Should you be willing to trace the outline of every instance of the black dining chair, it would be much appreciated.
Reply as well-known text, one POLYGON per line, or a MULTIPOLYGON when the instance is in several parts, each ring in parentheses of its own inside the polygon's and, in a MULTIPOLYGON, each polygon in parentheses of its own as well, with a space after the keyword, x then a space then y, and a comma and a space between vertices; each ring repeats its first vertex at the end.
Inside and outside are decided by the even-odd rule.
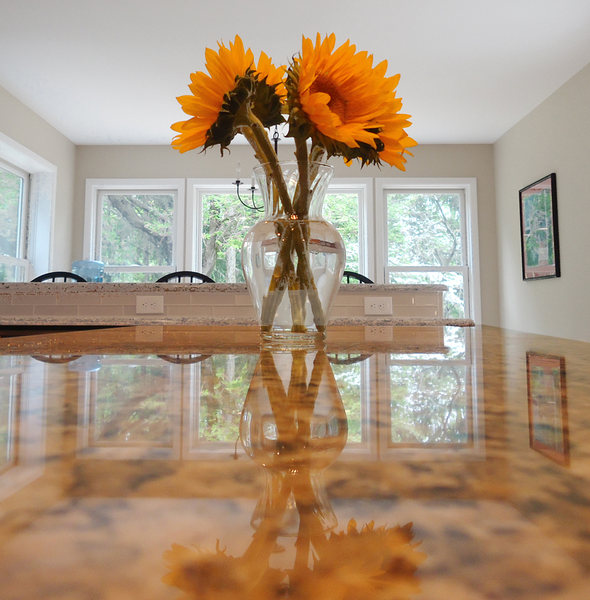
POLYGON ((361 274, 355 272, 349 271, 344 271, 342 280, 348 284, 352 283, 371 284, 375 283, 371 279, 361 274))
POLYGON ((38 276, 31 280, 31 282, 86 282, 86 279, 77 274, 71 272, 63 271, 56 271, 52 272, 49 272, 38 276))
POLYGON ((177 283, 187 282, 194 283, 215 283, 213 279, 204 274, 193 271, 184 270, 169 273, 159 278, 156 282, 159 283, 170 283, 168 282, 177 283))

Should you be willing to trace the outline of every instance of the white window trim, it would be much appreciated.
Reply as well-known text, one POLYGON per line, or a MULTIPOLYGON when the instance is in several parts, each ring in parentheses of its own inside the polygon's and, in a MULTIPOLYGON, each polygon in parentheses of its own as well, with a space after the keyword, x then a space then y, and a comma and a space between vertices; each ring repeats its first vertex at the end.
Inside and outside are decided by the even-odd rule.
MULTIPOLYGON (((376 248, 383 249, 385 245, 386 234, 385 203, 385 192, 392 190, 420 189, 425 190, 462 190, 465 198, 465 204, 466 252, 469 282, 469 293, 465 308, 465 317, 474 319, 476 323, 481 322, 481 300, 479 264, 478 220, 477 203, 477 178, 436 178, 375 178, 375 236, 376 248)), ((383 251, 376 251, 376 283, 385 283, 385 257, 383 251)))
MULTIPOLYGON (((179 178, 151 179, 147 178, 135 179, 86 179, 83 251, 83 259, 88 260, 94 260, 96 255, 97 233, 97 224, 98 220, 97 213, 99 192, 104 190, 115 191, 146 191, 173 190, 177 196, 173 229, 174 241, 174 252, 172 270, 182 270, 186 269, 184 260, 185 232, 185 179, 179 178)), ((148 267, 137 268, 132 267, 122 267, 117 271, 153 271, 159 269, 148 267)))
POLYGON ((55 224, 55 209, 57 170, 56 166, 6 135, 0 132, 0 158, 30 174, 29 189, 29 207, 28 236, 26 255, 28 262, 28 271, 25 275, 26 280, 45 272, 52 270, 53 262, 53 243, 55 224))

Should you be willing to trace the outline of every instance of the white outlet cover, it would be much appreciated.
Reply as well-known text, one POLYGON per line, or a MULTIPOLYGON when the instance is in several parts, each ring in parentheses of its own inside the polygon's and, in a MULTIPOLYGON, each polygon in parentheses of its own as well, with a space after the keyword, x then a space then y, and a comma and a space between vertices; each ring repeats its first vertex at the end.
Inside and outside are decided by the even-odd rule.
POLYGON ((365 315, 392 315, 393 311, 392 297, 376 297, 364 296, 364 311, 365 315))

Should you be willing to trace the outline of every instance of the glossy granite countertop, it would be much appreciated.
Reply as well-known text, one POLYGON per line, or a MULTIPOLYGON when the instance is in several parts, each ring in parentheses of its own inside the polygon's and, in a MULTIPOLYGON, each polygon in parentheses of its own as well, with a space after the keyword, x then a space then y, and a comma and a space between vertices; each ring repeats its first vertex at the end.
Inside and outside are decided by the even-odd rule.
POLYGON ((0 596, 1 600, 254 599, 390 600, 411 598, 432 600, 531 599, 586 600, 590 593, 590 344, 484 327, 330 327, 324 351, 272 352, 260 349, 254 327, 151 327, 98 329, 0 338, 0 596))

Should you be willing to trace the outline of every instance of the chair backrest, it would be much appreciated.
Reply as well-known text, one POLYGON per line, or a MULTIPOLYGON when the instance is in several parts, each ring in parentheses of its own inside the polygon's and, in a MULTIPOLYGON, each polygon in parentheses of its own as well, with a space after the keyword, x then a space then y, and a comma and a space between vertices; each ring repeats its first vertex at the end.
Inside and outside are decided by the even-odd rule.
POLYGON ((375 283, 367 277, 361 274, 355 272, 349 271, 344 271, 343 276, 343 280, 347 283, 355 283, 370 284, 375 283))
POLYGON ((50 272, 40 275, 30 281, 33 282, 58 282, 56 281, 65 282, 86 282, 86 279, 77 274, 71 272, 63 271, 53 271, 55 272, 50 272))
POLYGON ((193 271, 175 271, 177 272, 168 273, 157 280, 158 283, 165 282, 179 283, 189 281, 192 283, 216 283, 209 277, 201 273, 193 271))

